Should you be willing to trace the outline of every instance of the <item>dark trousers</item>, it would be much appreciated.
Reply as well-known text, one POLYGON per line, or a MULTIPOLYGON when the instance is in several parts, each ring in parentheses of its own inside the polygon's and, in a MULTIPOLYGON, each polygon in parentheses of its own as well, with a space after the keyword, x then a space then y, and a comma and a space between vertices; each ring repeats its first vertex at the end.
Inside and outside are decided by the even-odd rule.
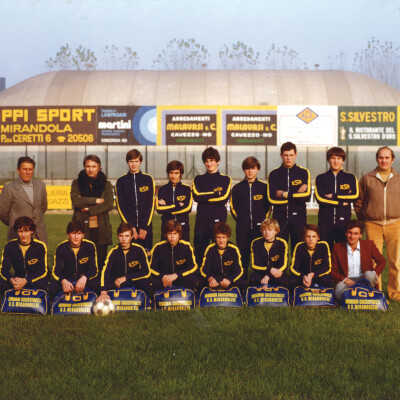
POLYGON ((318 221, 321 237, 320 241, 326 241, 331 249, 331 251, 335 243, 346 241, 345 230, 345 226, 339 226, 331 224, 327 224, 322 221, 318 221))
POLYGON ((241 259, 243 270, 243 276, 247 281, 248 277, 248 269, 250 260, 251 246, 252 241, 257 238, 261 236, 260 227, 256 225, 253 229, 245 228, 241 227, 239 223, 236 226, 236 243, 239 249, 241 255, 241 259))
MULTIPOLYGON (((146 236, 144 240, 139 238, 136 240, 132 239, 132 243, 135 243, 143 247, 147 250, 151 250, 152 249, 153 241, 153 234, 151 225, 147 231, 147 232, 146 236)), ((139 228, 136 228, 136 229, 139 235, 139 228)))
POLYGON ((282 213, 277 213, 273 216, 278 222, 281 230, 278 236, 280 237, 289 243, 289 237, 290 235, 290 240, 291 254, 293 254, 293 250, 297 243, 303 241, 303 229, 307 223, 307 218, 306 214, 299 213, 291 217, 289 213, 289 218, 286 217, 286 214, 282 213))
MULTIPOLYGON (((194 290, 197 286, 198 282, 198 278, 195 274, 191 274, 186 276, 179 278, 172 282, 174 287, 175 286, 182 286, 182 287, 194 290)), ((164 286, 162 282, 162 276, 153 276, 152 281, 152 287, 154 291, 164 289, 164 286)))
MULTIPOLYGON (((100 294, 100 279, 97 277, 87 281, 86 284, 85 289, 94 292, 98 295, 100 294)), ((60 292, 62 292, 62 286, 61 281, 52 281, 49 286, 48 292, 51 299, 52 299, 60 292)), ((70 281, 74 286, 76 285, 76 281, 70 281)))
MULTIPOLYGON (((241 292, 243 292, 246 290, 247 286, 247 281, 242 275, 239 279, 231 283, 228 287, 229 288, 223 288, 219 286, 214 289, 229 289, 233 287, 238 287, 241 292)), ((209 283, 207 279, 203 278, 202 278, 199 283, 199 289, 201 289, 205 287, 209 287, 209 283)))
MULTIPOLYGON (((312 285, 317 284, 323 287, 324 288, 332 288, 333 286, 333 282, 331 277, 328 273, 328 275, 324 275, 316 278, 314 277, 312 281, 312 285)), ((289 282, 290 288, 294 289, 296 286, 300 286, 304 287, 303 282, 303 278, 292 274, 292 275, 289 276, 289 282)))
MULTIPOLYGON (((47 277, 42 279, 41 279, 32 283, 27 283, 24 287, 23 289, 39 289, 47 291, 48 282, 47 277)), ((2 279, 0 279, 0 295, 3 295, 6 290, 8 290, 13 289, 13 285, 8 281, 6 281, 2 279)))
POLYGON ((276 278, 272 275, 269 272, 268 274, 264 271, 254 270, 250 277, 249 282, 249 286, 260 286, 261 284, 261 280, 265 277, 263 276, 268 275, 270 279, 269 280, 268 284, 271 285, 282 286, 286 288, 289 288, 289 281, 288 277, 284 272, 280 278, 276 278))
POLYGON ((195 225, 194 242, 194 251, 197 265, 200 268, 202 264, 205 251, 212 239, 212 226, 201 226, 195 225))

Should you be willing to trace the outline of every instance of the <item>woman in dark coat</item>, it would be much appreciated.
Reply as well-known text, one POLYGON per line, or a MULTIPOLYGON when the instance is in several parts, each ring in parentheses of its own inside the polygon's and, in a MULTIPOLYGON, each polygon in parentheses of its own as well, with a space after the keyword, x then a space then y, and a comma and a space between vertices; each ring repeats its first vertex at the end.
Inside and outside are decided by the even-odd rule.
POLYGON ((89 155, 84 158, 83 164, 84 168, 79 174, 77 179, 73 181, 71 189, 71 198, 74 209, 73 220, 77 220, 83 223, 85 228, 85 238, 94 242, 96 246, 99 270, 102 271, 107 254, 108 245, 112 243, 112 228, 109 219, 109 213, 113 208, 113 191, 111 183, 107 179, 105 175, 101 170, 101 162, 99 157, 95 155, 89 155))

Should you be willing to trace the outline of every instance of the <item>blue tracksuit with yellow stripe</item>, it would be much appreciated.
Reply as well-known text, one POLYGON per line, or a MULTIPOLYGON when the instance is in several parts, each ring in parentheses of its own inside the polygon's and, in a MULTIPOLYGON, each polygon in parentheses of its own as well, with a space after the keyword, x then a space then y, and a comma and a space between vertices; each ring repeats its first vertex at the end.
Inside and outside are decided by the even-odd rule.
POLYGON ((227 215, 226 204, 228 202, 231 189, 231 178, 218 172, 214 173, 210 173, 206 172, 206 174, 195 176, 192 187, 194 200, 198 203, 195 226, 195 235, 194 239, 195 255, 197 264, 200 265, 205 251, 212 238, 212 231, 213 225, 217 222, 226 222, 227 215))
POLYGON ((132 243, 128 250, 123 250, 120 245, 118 245, 109 251, 101 276, 101 291, 115 289, 115 279, 126 276, 126 281, 122 286, 131 286, 132 284, 137 288, 144 290, 147 292, 150 290, 150 270, 147 257, 145 250, 142 246, 132 243))
POLYGON ((216 243, 210 244, 206 249, 200 271, 202 276, 204 279, 202 286, 208 286, 208 279, 212 276, 217 282, 221 282, 225 278, 231 282, 229 288, 236 286, 243 290, 246 288, 247 283, 243 276, 243 268, 242 268, 240 252, 237 246, 236 246, 229 241, 225 249, 221 250, 221 255, 216 243))
POLYGON ((12 288, 10 281, 11 278, 24 278, 28 281, 26 287, 31 287, 46 290, 48 282, 47 275, 48 271, 47 264, 47 248, 45 243, 35 239, 32 240, 24 255, 18 239, 13 239, 4 246, 0 268, 0 292, 3 293, 4 291, 12 288), (11 269, 12 267, 15 273, 11 274, 11 269))
POLYGON ((173 219, 178 221, 182 227, 182 239, 190 242, 190 234, 189 215, 191 211, 193 199, 192 194, 191 187, 180 182, 178 182, 175 186, 170 180, 169 183, 159 188, 156 198, 156 209, 159 214, 162 214, 162 220, 161 237, 166 222, 173 219), (161 199, 167 203, 164 205, 159 205, 157 201, 161 199))
POLYGON ((197 269, 197 265, 195 259, 192 246, 188 241, 180 240, 173 248, 167 241, 163 241, 156 244, 152 250, 150 266, 152 275, 152 284, 155 291, 163 288, 162 279, 164 275, 177 274, 178 278, 173 283, 174 286, 183 286, 187 288, 194 289, 196 286, 198 281, 196 273, 197 269))
POLYGON ((357 179, 354 174, 346 172, 342 169, 335 175, 330 168, 326 173, 318 175, 315 182, 315 193, 316 199, 319 205, 318 223, 321 233, 321 240, 327 241, 331 249, 335 242, 341 242, 346 240, 345 235, 345 226, 351 219, 351 204, 357 200, 359 195, 359 188, 357 179))
POLYGON ((268 200, 267 188, 267 184, 260 181, 256 178, 254 182, 250 183, 245 179, 235 185, 232 190, 230 200, 230 207, 231 213, 236 221, 236 242, 241 254, 242 260, 242 265, 244 269, 244 277, 247 278, 247 271, 249 263, 250 253, 250 247, 253 240, 261 235, 260 228, 261 222, 265 220, 269 215, 271 206, 268 200))
POLYGON ((152 220, 154 209, 154 201, 155 187, 154 180, 150 175, 140 172, 134 173, 129 172, 118 179, 115 185, 117 206, 122 221, 131 223, 138 233, 140 229, 148 231, 144 240, 139 239, 135 242, 150 250, 152 247, 152 220))
POLYGON ((281 231, 279 235, 288 242, 290 234, 292 252, 296 244, 302 240, 303 228, 307 222, 306 203, 310 200, 311 194, 311 180, 309 170, 295 164, 290 168, 286 168, 282 165, 269 173, 268 180, 268 200, 273 206, 273 217, 278 221, 281 231), (281 190, 288 193, 287 198, 281 198, 276 195, 276 190, 281 190), (299 193, 298 191, 303 184, 307 185, 306 191, 299 193))
POLYGON ((332 287, 333 283, 330 275, 331 269, 331 255, 328 243, 324 241, 318 241, 314 250, 309 250, 304 242, 300 242, 296 245, 292 257, 292 261, 290 269, 292 274, 289 279, 291 287, 299 286, 303 286, 303 278, 310 273, 314 273, 314 277, 311 284, 319 284, 324 287, 332 287))
POLYGON ((288 287, 288 279, 285 271, 288 265, 288 247, 287 243, 283 238, 276 237, 268 251, 266 244, 269 243, 262 237, 252 240, 251 247, 251 256, 253 273, 250 277, 250 286, 257 286, 261 284, 261 280, 268 274, 270 284, 288 287), (279 278, 275 278, 271 273, 272 268, 278 269, 283 272, 282 276, 279 278))

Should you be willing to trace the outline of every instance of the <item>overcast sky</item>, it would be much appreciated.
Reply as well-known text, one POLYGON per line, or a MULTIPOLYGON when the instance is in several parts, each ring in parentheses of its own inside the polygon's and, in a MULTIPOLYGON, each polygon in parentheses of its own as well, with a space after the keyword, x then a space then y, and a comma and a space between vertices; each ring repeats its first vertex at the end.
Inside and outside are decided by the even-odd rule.
POLYGON ((260 52, 263 59, 272 42, 281 47, 285 45, 297 51, 302 59, 310 66, 319 64, 323 67, 329 55, 335 55, 341 51, 347 53, 349 69, 355 53, 366 47, 368 41, 374 36, 382 42, 391 41, 400 46, 400 0, 394 0, 291 0, 49 0, 0 0, 0 76, 6 77, 8 87, 32 76, 45 72, 45 60, 55 56, 61 45, 69 44, 73 49, 81 45, 95 51, 98 56, 105 45, 128 46, 139 53, 141 69, 150 69, 154 60, 172 38, 193 38, 208 49, 212 56, 211 67, 218 68, 218 51, 224 44, 229 45, 240 40, 260 52))

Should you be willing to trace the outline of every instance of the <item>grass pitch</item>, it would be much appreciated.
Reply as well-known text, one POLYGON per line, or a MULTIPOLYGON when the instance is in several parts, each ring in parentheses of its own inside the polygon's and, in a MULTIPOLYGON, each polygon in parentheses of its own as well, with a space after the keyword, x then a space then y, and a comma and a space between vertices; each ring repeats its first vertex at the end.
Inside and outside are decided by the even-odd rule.
MULTIPOLYGON (((241 309, 201 310, 174 312, 153 311, 114 315, 105 317, 83 316, 58 317, 54 316, 39 317, 0 315, 0 399, 210 399, 398 399, 400 368, 400 318, 400 305, 391 301, 388 313, 346 312, 339 309, 241 309)), ((46 215, 49 234, 49 265, 52 265, 53 253, 57 244, 65 238, 65 227, 71 216, 59 215, 46 215)), ((155 242, 159 236, 160 218, 155 216, 155 242)), ((3 225, 0 229, 0 243, 5 243, 6 231, 3 225)), ((114 231, 119 223, 118 216, 112 215, 114 231)), ((386 288, 387 272, 383 281, 386 288)), ((315 222, 315 217, 311 217, 310 222, 315 222)))

